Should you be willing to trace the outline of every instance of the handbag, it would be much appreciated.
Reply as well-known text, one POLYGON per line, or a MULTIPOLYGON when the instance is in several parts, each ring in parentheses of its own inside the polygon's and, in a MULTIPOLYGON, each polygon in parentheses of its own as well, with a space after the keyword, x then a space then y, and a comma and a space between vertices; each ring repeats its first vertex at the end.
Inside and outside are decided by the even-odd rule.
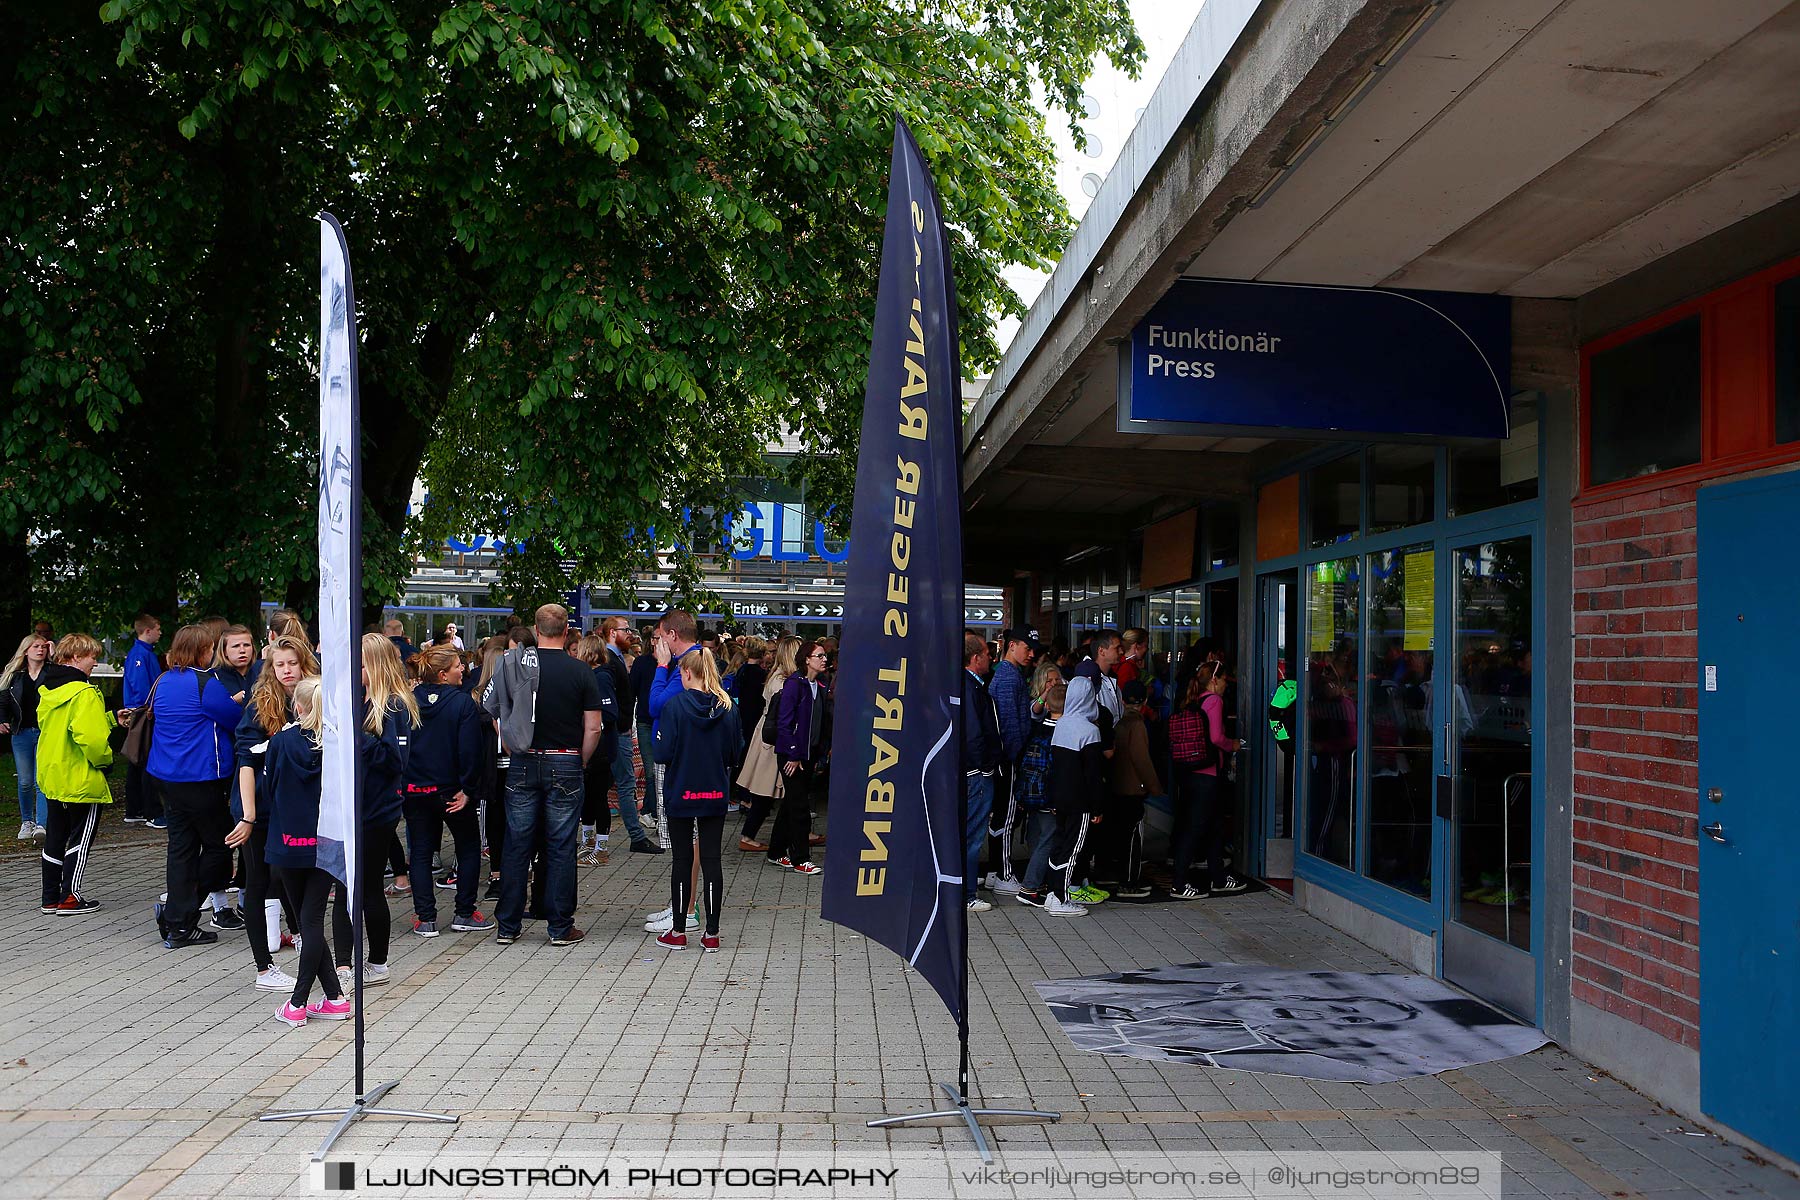
POLYGON ((776 745, 778 733, 778 716, 780 704, 780 693, 779 691, 769 700, 761 725, 760 735, 763 742, 771 746, 776 745))
POLYGON ((153 702, 156 691, 167 672, 163 672, 153 683, 151 691, 130 725, 121 747, 121 754, 129 764, 135 767, 143 767, 147 761, 150 749, 154 716, 153 702))

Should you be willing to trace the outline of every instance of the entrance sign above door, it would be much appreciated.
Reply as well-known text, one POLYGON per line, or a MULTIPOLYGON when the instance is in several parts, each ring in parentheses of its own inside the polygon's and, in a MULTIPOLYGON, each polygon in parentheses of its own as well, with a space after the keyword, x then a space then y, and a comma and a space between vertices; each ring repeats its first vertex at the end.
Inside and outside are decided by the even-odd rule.
POLYGON ((1510 299, 1502 296, 1249 282, 1179 279, 1134 329, 1128 350, 1121 354, 1117 422, 1119 432, 1277 436, 1305 431, 1309 436, 1354 439, 1505 439, 1509 434, 1510 299))

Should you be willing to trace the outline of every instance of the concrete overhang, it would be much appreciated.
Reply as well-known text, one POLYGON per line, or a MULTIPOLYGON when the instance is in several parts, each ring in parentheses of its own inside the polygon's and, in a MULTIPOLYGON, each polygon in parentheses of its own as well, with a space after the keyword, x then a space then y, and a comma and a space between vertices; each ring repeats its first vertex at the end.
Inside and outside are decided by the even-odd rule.
POLYGON ((1199 496, 1243 493, 1256 470, 1306 444, 1116 433, 1116 347, 1178 276, 1395 286, 1574 300, 1800 192, 1800 4, 1785 0, 1461 0, 1269 0, 1210 0, 1115 169, 966 424, 964 475, 972 517, 1001 526, 1007 514, 1106 514, 1127 521, 1199 496), (1111 477, 1073 464, 1112 459, 1111 477))

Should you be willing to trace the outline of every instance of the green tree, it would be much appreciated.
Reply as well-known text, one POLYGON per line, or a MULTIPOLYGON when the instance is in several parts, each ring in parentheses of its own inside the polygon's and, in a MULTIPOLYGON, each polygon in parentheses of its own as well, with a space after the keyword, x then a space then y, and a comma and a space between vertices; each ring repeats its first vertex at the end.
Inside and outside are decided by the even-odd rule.
POLYGON ((403 568, 407 502, 421 474, 433 499, 411 530, 420 545, 454 529, 506 534, 519 548, 502 565, 522 604, 570 581, 620 583, 654 553, 650 530, 688 529, 691 546, 712 539, 737 477, 759 471, 763 441, 784 424, 803 439, 811 493, 847 504, 875 287, 892 119, 904 116, 932 161, 954 231, 967 369, 994 361, 993 319, 1021 308, 999 273, 1008 263, 1048 264, 1068 235, 1037 93, 1078 114, 1081 83, 1097 53, 1133 69, 1143 55, 1122 0, 992 0, 955 3, 561 0, 423 4, 404 0, 108 0, 95 18, 42 6, 0 59, 8 80, 5 342, 14 411, 1 422, 0 529, 14 548, 33 530, 35 577, 60 610, 114 620, 149 600, 168 612, 178 596, 237 613, 263 594, 303 599, 310 582, 315 212, 328 207, 346 226, 360 306, 369 603, 393 597, 403 568))

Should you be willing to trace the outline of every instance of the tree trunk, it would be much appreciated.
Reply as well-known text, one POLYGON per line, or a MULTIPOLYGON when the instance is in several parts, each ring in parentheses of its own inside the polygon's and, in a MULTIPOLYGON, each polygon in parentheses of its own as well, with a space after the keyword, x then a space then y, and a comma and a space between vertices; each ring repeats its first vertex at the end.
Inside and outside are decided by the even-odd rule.
POLYGON ((0 643, 6 646, 5 652, 10 655, 12 646, 30 630, 33 617, 31 612, 32 580, 26 531, 22 530, 0 537, 0 643))

